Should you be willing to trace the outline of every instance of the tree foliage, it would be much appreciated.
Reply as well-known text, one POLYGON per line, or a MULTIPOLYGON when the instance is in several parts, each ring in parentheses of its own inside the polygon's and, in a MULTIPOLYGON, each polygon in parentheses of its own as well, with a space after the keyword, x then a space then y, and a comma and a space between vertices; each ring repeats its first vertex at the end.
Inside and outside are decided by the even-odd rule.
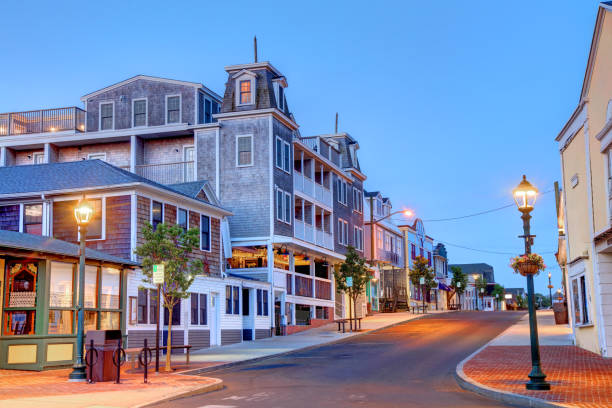
POLYGON ((371 277, 366 266, 365 267, 366 260, 358 255, 354 247, 348 246, 344 261, 340 265, 338 269, 334 271, 335 280, 337 289, 347 293, 352 301, 355 311, 355 317, 356 315, 356 304, 358 296, 365 291, 366 286, 371 277), (352 278, 352 286, 347 286, 347 278, 352 278))
POLYGON ((453 277, 451 281, 451 285, 455 290, 455 292, 459 295, 463 294, 467 288, 468 278, 467 274, 463 273, 461 267, 457 266, 451 266, 451 270, 453 277), (456 285, 461 282, 460 286, 456 285))
POLYGON ((488 283, 485 278, 481 276, 475 280, 475 286, 477 293, 479 296, 484 294, 485 293, 486 293, 488 283), (480 291, 484 289, 484 292, 480 291))
MULTIPOLYGON (((150 223, 143 227, 144 242, 134 251, 141 259, 142 271, 145 283, 153 284, 153 265, 164 264, 164 282, 161 286, 161 297, 163 306, 168 310, 168 314, 171 318, 173 308, 182 300, 189 296, 189 289, 196 275, 205 273, 204 263, 199 259, 194 259, 190 256, 194 250, 199 247, 199 229, 184 230, 176 225, 170 226, 160 223, 154 231, 150 223)), ((170 371, 170 341, 168 347, 166 357, 166 371, 170 371)), ((172 319, 170 318, 168 324, 168 337, 171 338, 172 319)))

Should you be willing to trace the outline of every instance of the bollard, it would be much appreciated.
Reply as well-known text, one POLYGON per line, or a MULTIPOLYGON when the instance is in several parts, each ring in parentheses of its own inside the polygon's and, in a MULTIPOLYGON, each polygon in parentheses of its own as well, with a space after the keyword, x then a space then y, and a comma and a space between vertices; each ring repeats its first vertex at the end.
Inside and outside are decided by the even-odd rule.
POLYGON ((89 375, 87 381, 90 384, 94 382, 93 379, 93 367, 97 361, 98 359, 98 352, 94 347, 94 340, 92 339, 90 344, 90 348, 86 353, 85 358, 85 362, 89 369, 89 375))
POLYGON ((150 363, 152 359, 152 351, 147 345, 147 340, 145 337, 144 342, 144 346, 140 353, 138 357, 140 365, 144 366, 144 383, 148 383, 148 366, 150 363))
POLYGON ((117 349, 113 350, 112 361, 114 365, 115 365, 117 369, 116 384, 120 384, 120 370, 121 366, 125 363, 126 357, 125 351, 121 346, 121 339, 119 339, 117 349))

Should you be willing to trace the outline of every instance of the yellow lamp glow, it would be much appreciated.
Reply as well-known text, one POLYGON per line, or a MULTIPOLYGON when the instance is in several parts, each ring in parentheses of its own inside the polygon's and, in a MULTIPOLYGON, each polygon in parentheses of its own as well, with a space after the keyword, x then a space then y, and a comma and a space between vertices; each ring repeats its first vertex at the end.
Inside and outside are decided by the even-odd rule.
POLYGON ((84 198, 80 199, 74 211, 75 217, 78 225, 86 225, 92 220, 94 212, 93 206, 84 198))
POLYGON ((409 217, 411 217, 413 214, 413 212, 409 210, 404 210, 403 212, 404 216, 409 217))
POLYGON ((534 207, 537 196, 538 190, 526 180, 526 176, 523 174, 523 180, 519 184, 513 191, 513 196, 519 210, 528 212, 532 210, 534 207))

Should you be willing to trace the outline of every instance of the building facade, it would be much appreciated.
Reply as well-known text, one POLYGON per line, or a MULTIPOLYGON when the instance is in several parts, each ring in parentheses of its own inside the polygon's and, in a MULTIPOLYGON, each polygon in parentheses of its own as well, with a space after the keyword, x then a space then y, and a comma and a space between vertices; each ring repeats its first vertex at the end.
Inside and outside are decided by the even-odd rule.
POLYGON ((576 345, 609 358, 612 338, 612 288, 609 284, 612 280, 612 186, 610 182, 612 175, 612 84, 609 73, 612 68, 612 2, 602 2, 599 6, 582 88, 577 107, 556 138, 560 154, 562 174, 562 201, 564 205, 564 225, 565 231, 564 254, 566 258, 560 261, 566 272, 565 284, 574 339, 576 345))
POLYGON ((485 263, 474 263, 472 264, 457 264, 449 265, 449 268, 455 267, 459 267, 463 273, 467 275, 468 279, 467 287, 461 297, 461 306, 462 310, 493 310, 493 298, 491 298, 490 294, 495 284, 494 269, 492 266, 485 263), (486 290, 485 291, 483 300, 482 294, 477 291, 475 284, 478 279, 484 279, 491 288, 486 290))
MULTIPOLYGON (((434 268, 433 260, 434 241, 432 237, 426 235, 424 226, 422 220, 417 218, 411 225, 407 224, 401 225, 399 227, 403 234, 404 248, 404 267, 407 277, 418 255, 428 260, 428 267, 434 268)), ((415 305, 423 301, 427 302, 430 307, 435 298, 435 294, 436 288, 424 293, 418 285, 413 285, 408 278, 409 290, 409 299, 415 305)))

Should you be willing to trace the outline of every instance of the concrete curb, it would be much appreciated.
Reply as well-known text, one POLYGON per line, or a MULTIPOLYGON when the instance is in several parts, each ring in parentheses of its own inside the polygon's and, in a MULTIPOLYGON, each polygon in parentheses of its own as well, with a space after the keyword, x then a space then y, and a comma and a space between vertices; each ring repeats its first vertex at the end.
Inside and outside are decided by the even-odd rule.
POLYGON ((556 407, 567 407, 567 405, 563 405, 547 401, 537 398, 513 393, 492 388, 473 380, 465 374, 463 369, 464 365, 489 345, 495 338, 470 355, 459 363, 456 368, 455 377, 458 384, 462 389, 473 392, 491 399, 514 405, 525 407, 541 408, 556 407))
MULTIPOLYGON (((376 329, 359 332, 343 338, 332 340, 317 344, 303 347, 283 352, 237 361, 219 364, 214 366, 191 370, 184 371, 178 374, 187 375, 197 375, 207 373, 238 366, 258 362, 264 360, 282 356, 297 352, 302 352, 314 349, 320 347, 343 342, 365 334, 373 333, 409 322, 433 316, 440 313, 434 314, 424 314, 424 315, 394 323, 376 329)), ((451 313, 456 311, 454 311, 444 313, 451 313)))
POLYGON ((178 391, 174 393, 168 394, 162 398, 155 401, 151 401, 144 403, 132 406, 131 408, 143 408, 152 406, 160 403, 169 402, 175 400, 184 398, 196 395, 200 395, 222 389, 224 387, 222 379, 212 378, 215 381, 211 384, 207 384, 203 386, 192 389, 188 391, 178 391))

